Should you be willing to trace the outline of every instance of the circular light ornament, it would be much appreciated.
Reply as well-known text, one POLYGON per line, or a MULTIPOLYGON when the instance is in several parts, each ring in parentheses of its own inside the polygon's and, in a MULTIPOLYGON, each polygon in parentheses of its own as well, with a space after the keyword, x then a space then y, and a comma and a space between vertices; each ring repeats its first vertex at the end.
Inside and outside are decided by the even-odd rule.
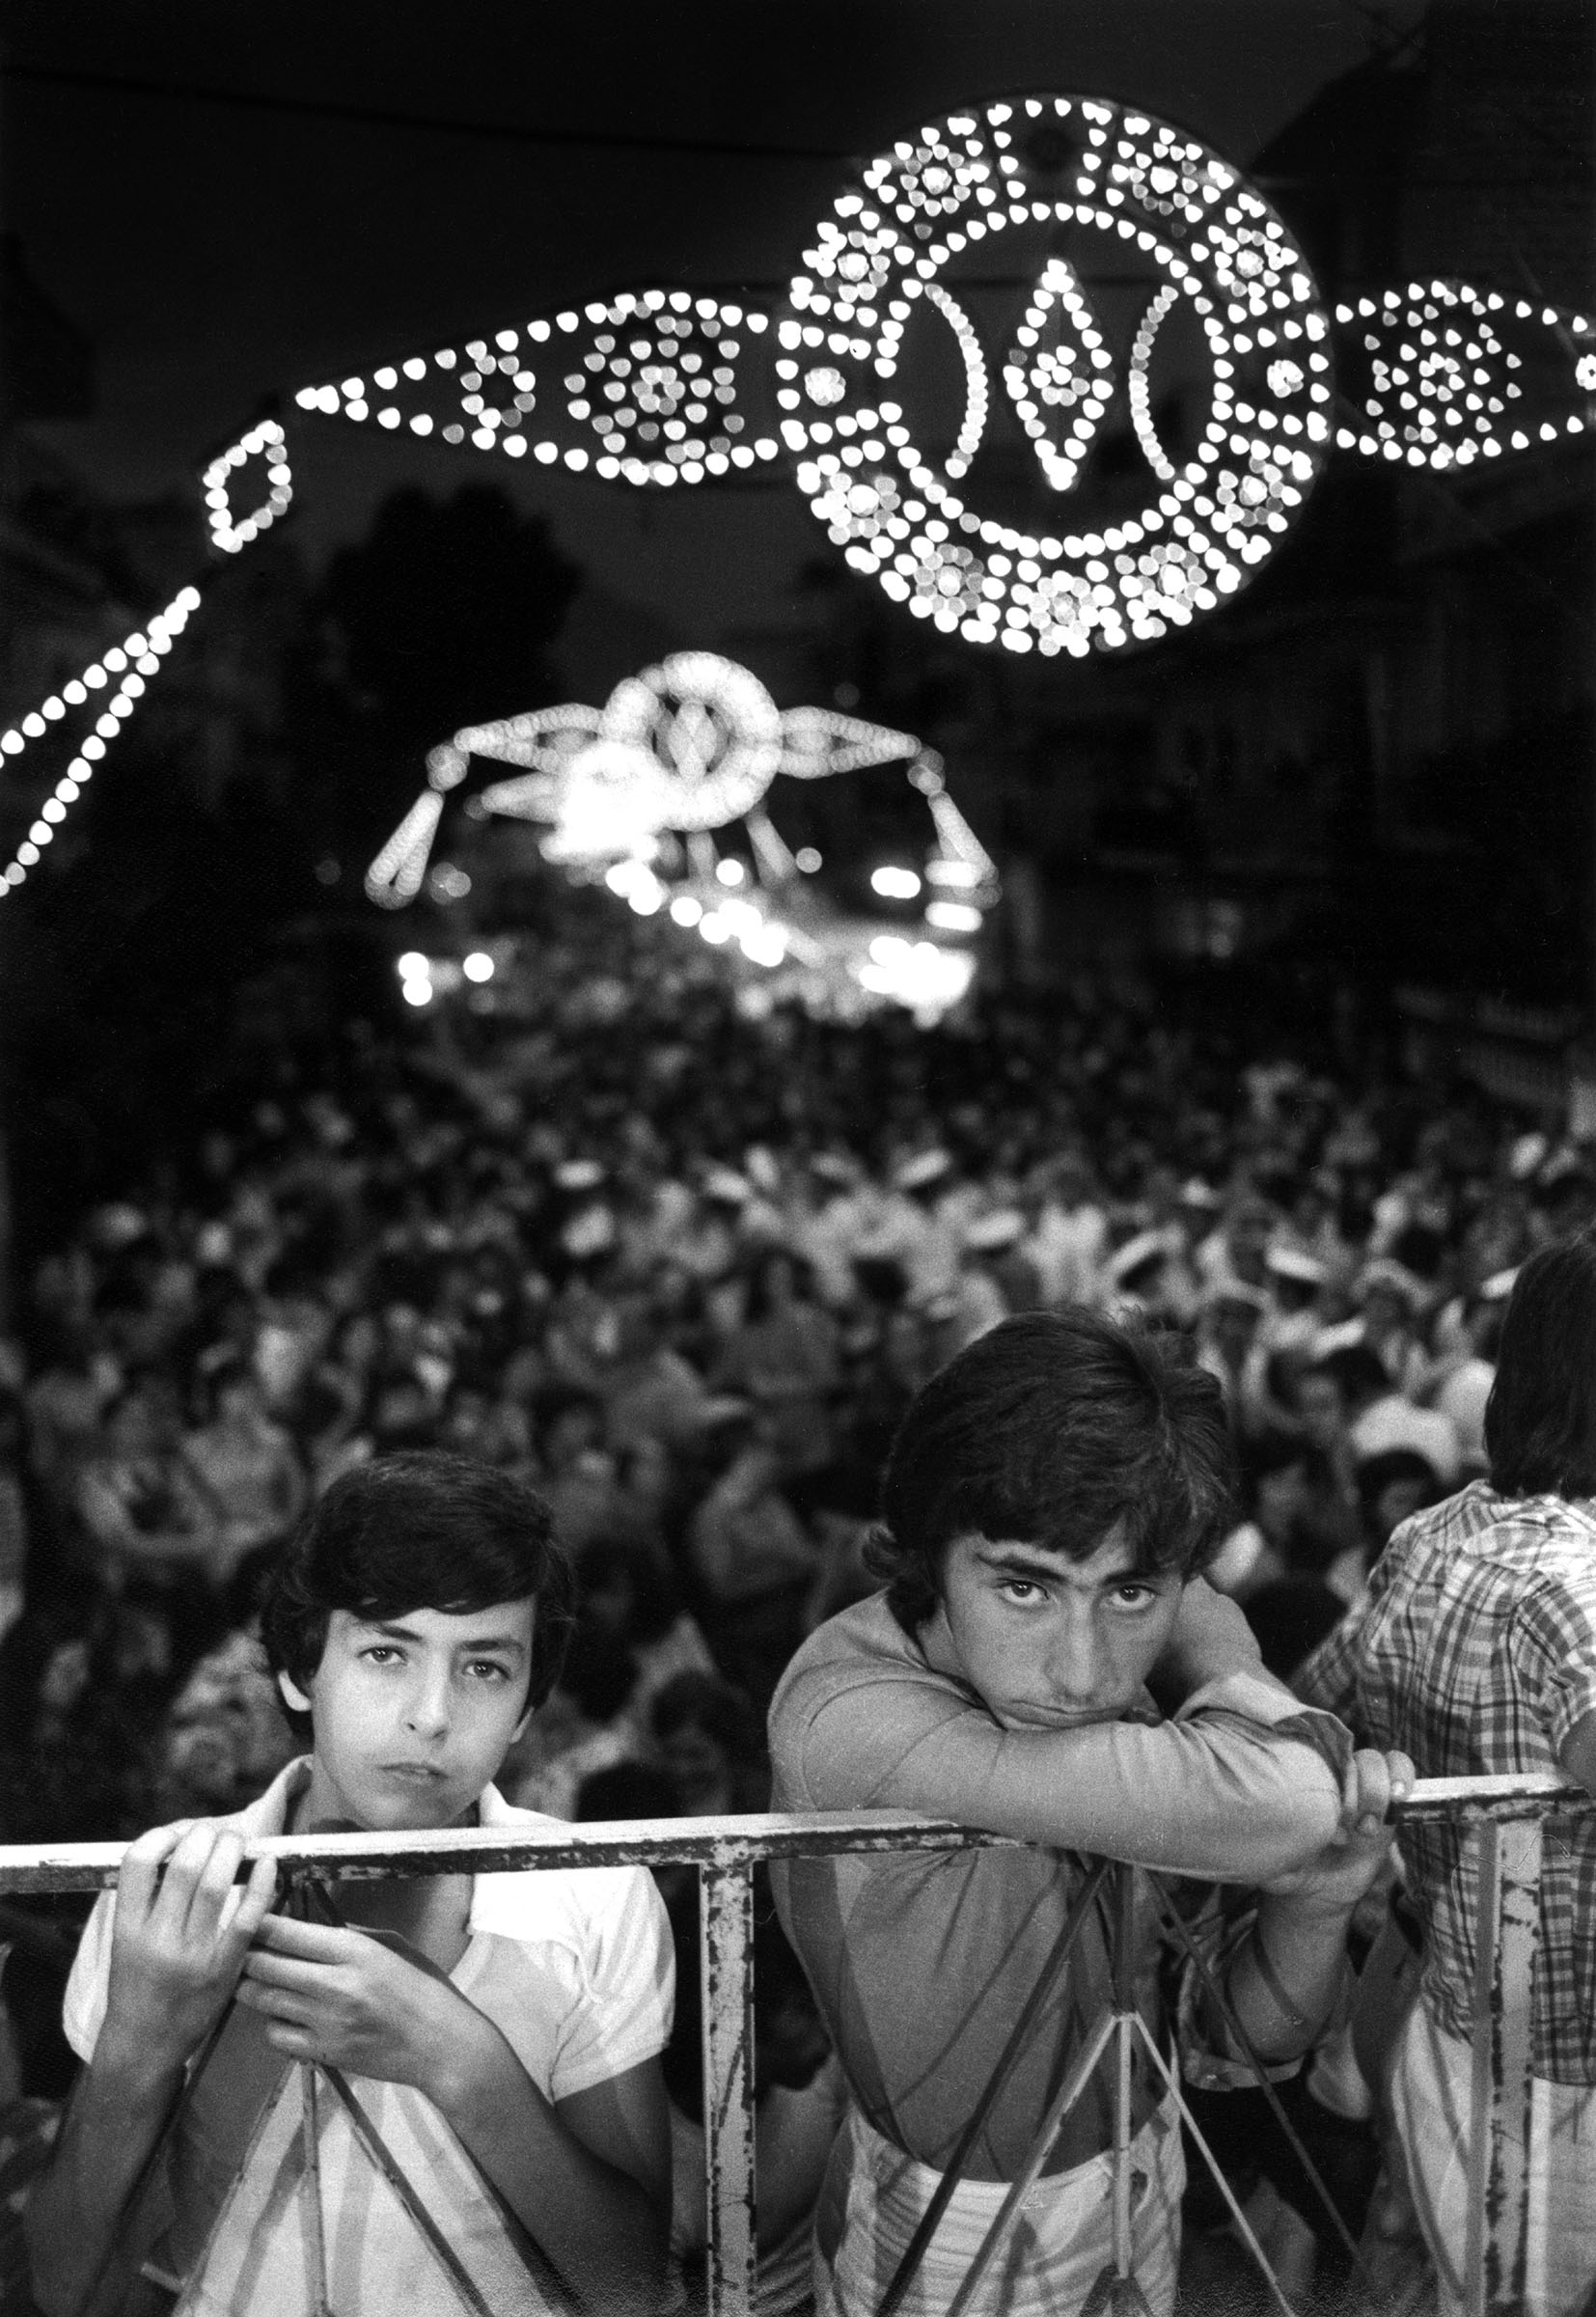
POLYGON ((598 737, 571 765, 570 784, 579 784, 589 759, 597 759, 624 781, 628 813, 636 825, 687 832, 714 829, 749 812, 762 797, 781 765, 784 744, 780 713, 767 690, 749 671, 715 653, 685 650, 618 685, 604 707, 598 737))
POLYGON ((952 112, 866 165, 820 222, 776 324, 778 371, 842 382, 821 410, 788 396, 782 432, 812 511, 852 564, 913 612, 970 641, 1078 656, 1163 637, 1236 592, 1292 526, 1333 444, 1329 322, 1305 257, 1280 217, 1230 165, 1186 133, 1134 108, 1091 97, 1035 96, 952 112))

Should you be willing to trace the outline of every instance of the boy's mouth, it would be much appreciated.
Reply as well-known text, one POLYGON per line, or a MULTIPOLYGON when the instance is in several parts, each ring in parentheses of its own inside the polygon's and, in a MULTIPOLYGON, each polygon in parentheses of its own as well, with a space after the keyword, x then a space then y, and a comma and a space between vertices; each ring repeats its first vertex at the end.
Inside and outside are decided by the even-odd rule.
POLYGON ((431 1764, 412 1762, 398 1762, 381 1765, 381 1775, 400 1781, 428 1785, 444 1782, 448 1774, 441 1768, 431 1764))

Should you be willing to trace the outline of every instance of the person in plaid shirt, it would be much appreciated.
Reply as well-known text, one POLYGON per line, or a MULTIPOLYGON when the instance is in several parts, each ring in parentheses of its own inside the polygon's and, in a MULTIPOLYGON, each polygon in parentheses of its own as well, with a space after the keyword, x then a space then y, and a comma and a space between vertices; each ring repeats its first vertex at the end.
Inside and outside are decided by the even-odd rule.
MULTIPOLYGON (((1299 1696, 1344 1719, 1363 1742, 1406 1751, 1421 1778, 1559 1771, 1596 1792, 1596 1230, 1547 1245, 1523 1267, 1509 1302, 1485 1425, 1491 1475, 1398 1527, 1371 1578, 1367 1595, 1308 1660, 1295 1681, 1299 1696)), ((1542 1927, 1532 1976, 1531 2168, 1525 2303, 1529 2317, 1583 2310, 1596 2285, 1596 1821, 1556 1820, 1543 1859, 1542 1927)), ((1440 2317, 1462 2311, 1477 1872, 1475 1847, 1460 1823, 1405 1827, 1398 1841, 1424 1939, 1419 1997, 1395 2051, 1391 2102, 1418 2216, 1440 2278, 1440 2317)))

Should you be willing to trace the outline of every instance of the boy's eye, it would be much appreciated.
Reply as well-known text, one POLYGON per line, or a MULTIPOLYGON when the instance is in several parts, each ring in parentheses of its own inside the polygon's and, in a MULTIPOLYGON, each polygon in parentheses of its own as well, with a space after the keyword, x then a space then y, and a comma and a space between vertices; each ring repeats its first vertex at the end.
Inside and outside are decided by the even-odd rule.
POLYGON ((1134 1584, 1129 1584, 1116 1587, 1113 1597, 1117 1607, 1132 1611, 1138 1611, 1145 1608, 1158 1597, 1151 1586, 1134 1584))
POLYGON ((363 1656, 372 1663, 385 1663, 398 1660, 400 1653, 393 1644, 380 1643, 371 1645, 362 1652, 363 1656))
POLYGON ((468 1669, 475 1677, 496 1681, 509 1680, 509 1669, 495 1661, 480 1660, 470 1662, 468 1669))
POLYGON ((1003 1589, 1011 1600, 1027 1602, 1042 1597, 1042 1588, 1032 1581, 1016 1579, 1005 1580, 1003 1589))

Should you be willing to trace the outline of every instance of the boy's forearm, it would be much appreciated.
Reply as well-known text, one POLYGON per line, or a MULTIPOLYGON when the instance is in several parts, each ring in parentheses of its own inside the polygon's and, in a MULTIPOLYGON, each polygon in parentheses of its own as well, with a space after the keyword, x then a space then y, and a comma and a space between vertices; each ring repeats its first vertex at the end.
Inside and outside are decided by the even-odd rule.
POLYGON ((485 2015, 473 2011, 474 2025, 466 2022, 425 2088, 461 2142, 562 2276, 590 2307, 609 2313, 651 2312, 657 2307, 663 2284, 667 2239, 665 2222, 639 2182, 592 2153, 572 2134, 531 2080, 506 2038, 485 2015))
POLYGON ((1314 1906, 1266 1895, 1261 1898, 1254 1927, 1231 1963, 1227 1991, 1239 2022, 1262 2059, 1282 2061, 1300 2056, 1315 2041, 1333 2010, 1343 1984, 1350 1908, 1314 1906))
POLYGON ((182 2067, 156 2067, 137 2051, 100 2050, 77 2082, 50 2162, 36 2186, 27 2210, 26 2226, 36 2300, 46 2317, 75 2317, 88 2307, 99 2282, 118 2263, 130 2276, 149 2248, 127 2233, 136 2219, 126 2208, 139 2177, 167 2122, 182 2080, 182 2067))
POLYGON ((1151 1726, 1121 1721, 1064 1730, 973 1731, 969 1726, 925 1735, 894 1767, 893 1777, 855 1800, 951 1818, 1064 1849, 1107 1856, 1148 1868, 1222 1882, 1261 1885, 1301 1862, 1329 1841, 1340 1818, 1340 1793, 1335 1776, 1314 1749, 1297 1739, 1279 1739, 1197 1721, 1151 1726))

